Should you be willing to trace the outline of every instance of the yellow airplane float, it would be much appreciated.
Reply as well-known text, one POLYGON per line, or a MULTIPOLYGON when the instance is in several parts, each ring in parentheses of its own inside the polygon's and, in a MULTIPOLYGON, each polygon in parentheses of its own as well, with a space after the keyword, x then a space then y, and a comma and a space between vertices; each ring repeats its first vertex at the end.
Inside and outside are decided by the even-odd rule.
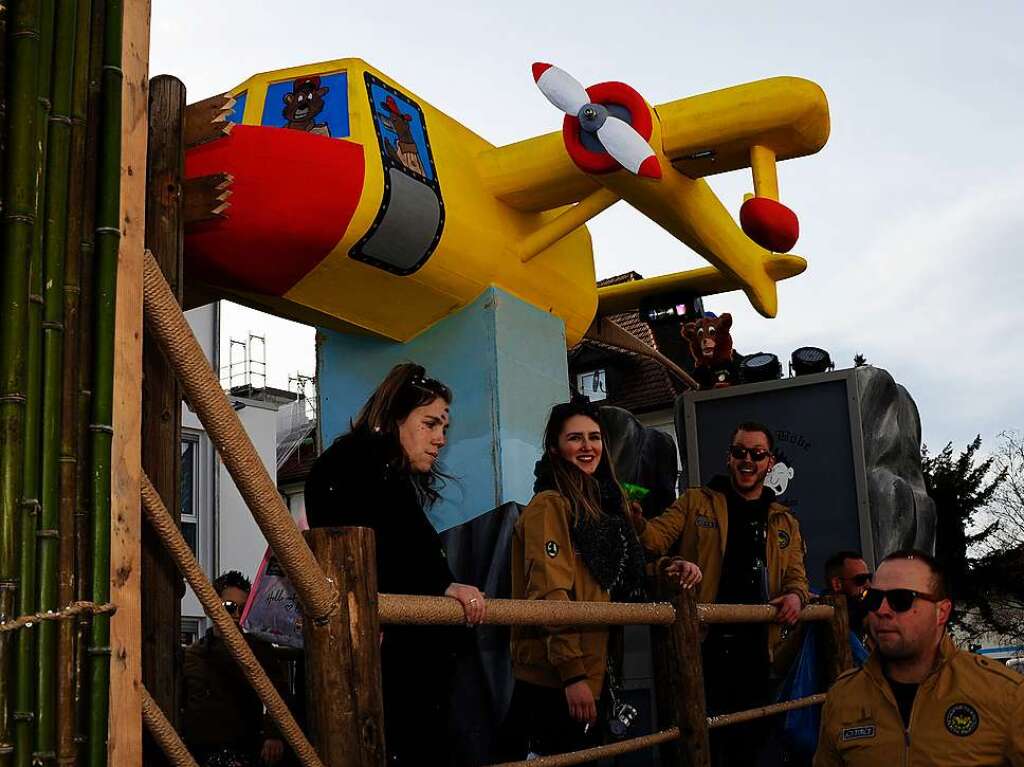
POLYGON ((807 262, 788 252, 799 234, 796 216, 779 201, 775 162, 818 152, 830 133, 828 107, 822 88, 802 78, 778 77, 652 106, 627 84, 609 81, 585 89, 563 70, 546 64, 533 65, 534 80, 546 98, 565 113, 561 130, 498 148, 359 59, 345 59, 255 75, 222 98, 225 135, 187 149, 186 176, 194 181, 217 174, 230 181, 229 206, 188 225, 185 268, 209 295, 221 295, 311 324, 405 342, 468 304, 492 284, 562 319, 570 346, 582 339, 597 317, 637 307, 643 299, 743 290, 759 313, 771 318, 777 311, 776 281, 802 273, 807 262), (597 289, 587 220, 622 198, 710 262, 709 267, 597 289), (705 181, 706 176, 751 167, 754 193, 742 206, 739 225, 705 181))

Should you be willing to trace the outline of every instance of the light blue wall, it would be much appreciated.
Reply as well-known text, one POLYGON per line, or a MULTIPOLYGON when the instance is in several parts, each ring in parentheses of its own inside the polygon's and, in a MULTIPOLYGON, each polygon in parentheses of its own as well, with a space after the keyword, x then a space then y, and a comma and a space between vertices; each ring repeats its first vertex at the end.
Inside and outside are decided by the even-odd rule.
POLYGON ((551 406, 569 397, 564 326, 560 319, 540 310, 499 289, 489 288, 470 305, 406 344, 321 329, 318 356, 319 417, 324 446, 348 429, 349 422, 393 364, 410 360, 426 366, 429 375, 449 385, 454 396, 448 444, 441 456, 446 472, 454 476, 430 515, 438 530, 447 529, 511 500, 527 503, 532 495, 534 461, 539 457, 542 431, 551 406))

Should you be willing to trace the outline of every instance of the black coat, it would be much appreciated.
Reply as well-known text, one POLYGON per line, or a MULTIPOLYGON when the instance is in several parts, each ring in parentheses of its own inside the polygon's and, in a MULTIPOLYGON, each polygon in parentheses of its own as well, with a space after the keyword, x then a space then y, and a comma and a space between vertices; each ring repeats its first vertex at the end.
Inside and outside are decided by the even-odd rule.
MULTIPOLYGON (((362 526, 375 530, 379 592, 388 593, 441 596, 454 580, 439 534, 427 518, 419 494, 409 475, 397 469, 381 438, 367 433, 349 433, 336 440, 316 461, 305 483, 306 516, 311 527, 362 526)), ((389 762, 398 766, 428 764, 445 767, 451 758, 450 693, 457 655, 467 652, 472 646, 472 633, 465 628, 429 626, 388 626, 384 627, 381 657, 385 723, 389 762)))
POLYGON ((378 580, 378 592, 440 596, 454 580, 439 535, 426 516, 416 488, 408 475, 390 467, 382 439, 371 434, 349 433, 338 439, 318 458, 308 476, 305 487, 305 502, 307 519, 311 527, 363 526, 375 530, 378 580))

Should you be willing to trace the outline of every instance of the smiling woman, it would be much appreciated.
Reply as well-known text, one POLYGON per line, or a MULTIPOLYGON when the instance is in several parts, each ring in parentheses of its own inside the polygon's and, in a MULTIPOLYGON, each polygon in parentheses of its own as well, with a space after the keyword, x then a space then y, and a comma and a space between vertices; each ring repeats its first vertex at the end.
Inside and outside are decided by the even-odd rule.
MULTIPOLYGON (((406 363, 394 367, 365 403, 348 433, 338 438, 317 460, 307 480, 305 492, 307 516, 311 527, 362 526, 374 529, 379 592, 453 597, 462 604, 468 626, 476 625, 484 619, 485 599, 476 587, 454 582, 440 538, 423 511, 438 499, 444 476, 436 463, 446 442, 452 394, 446 385, 428 376, 421 365, 406 363)), ((471 635, 463 628, 396 626, 385 628, 381 649, 384 707, 388 760, 391 765, 423 764, 448 765, 451 757, 448 727, 452 675, 456 655, 470 648, 471 635)))
MULTIPOLYGON (((596 407, 587 403, 566 403, 553 407, 544 435, 544 454, 536 467, 535 495, 517 523, 512 546, 512 593, 515 598, 602 602, 643 598, 643 553, 629 520, 627 501, 604 450, 604 434, 596 407)), ((548 754, 577 750, 598 741, 602 728, 593 726, 617 690, 609 675, 609 631, 603 628, 589 629, 514 626, 512 630, 513 671, 516 682, 506 726, 506 758, 521 759, 529 753, 548 754)))

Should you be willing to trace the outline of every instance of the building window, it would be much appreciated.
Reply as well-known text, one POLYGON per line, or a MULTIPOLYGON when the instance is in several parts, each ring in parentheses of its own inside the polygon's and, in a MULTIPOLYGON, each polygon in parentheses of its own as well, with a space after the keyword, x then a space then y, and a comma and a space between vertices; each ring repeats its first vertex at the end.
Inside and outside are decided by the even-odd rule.
POLYGON ((201 629, 200 620, 196 618, 182 617, 181 622, 181 646, 188 647, 192 645, 197 641, 201 634, 201 629))
POLYGON ((587 397, 592 401, 599 401, 604 400, 608 397, 607 386, 607 377, 605 369, 601 369, 578 374, 577 379, 577 388, 580 394, 587 397))
POLYGON ((185 435, 181 443, 180 506, 181 528, 182 534, 195 556, 199 557, 199 526, 200 513, 198 500, 199 458, 199 439, 192 435, 185 435))

